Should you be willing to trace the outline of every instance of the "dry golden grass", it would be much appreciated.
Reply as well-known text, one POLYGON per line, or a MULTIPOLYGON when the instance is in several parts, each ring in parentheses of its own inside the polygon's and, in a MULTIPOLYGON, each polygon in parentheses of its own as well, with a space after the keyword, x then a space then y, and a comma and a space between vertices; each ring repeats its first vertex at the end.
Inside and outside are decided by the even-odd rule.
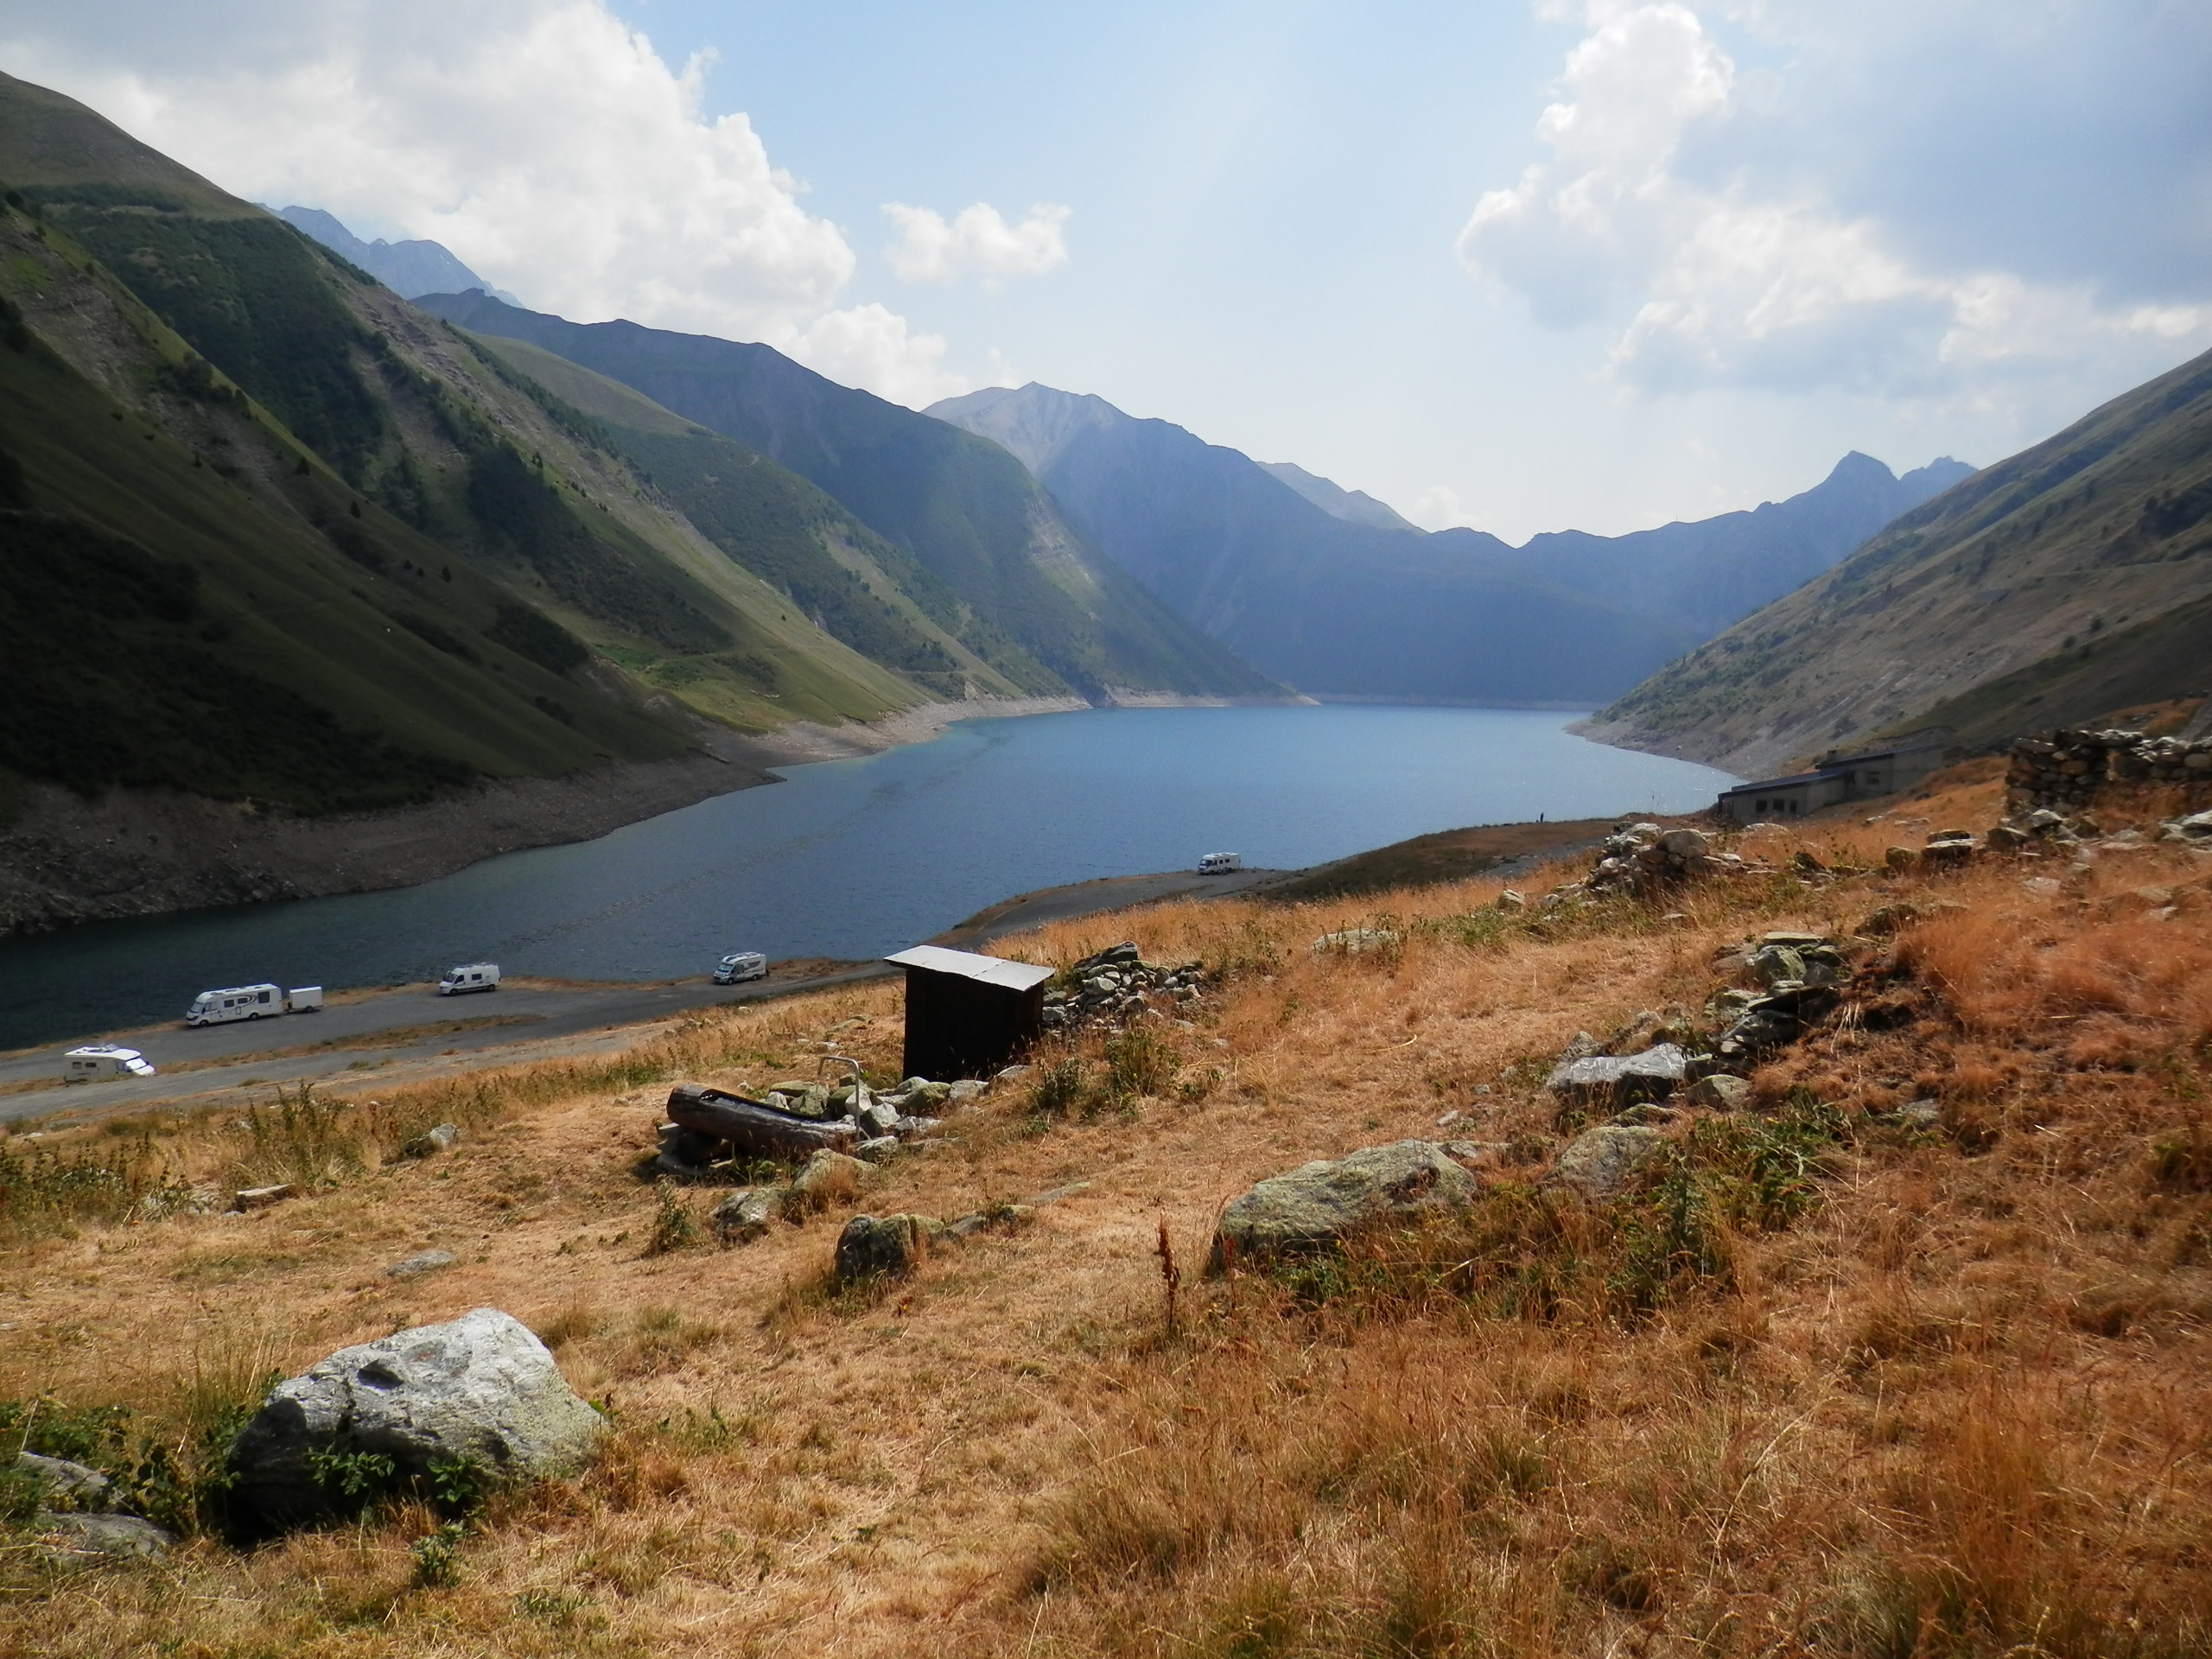
MULTIPOLYGON (((758 1083, 810 1070, 825 1041, 887 1076, 898 1061, 897 988, 875 985, 701 1022, 620 1061, 548 1067, 385 1096, 353 1173, 314 1196, 246 1217, 79 1223, 9 1245, 0 1299, 0 1395, 130 1404, 180 1446, 266 1372, 391 1329, 493 1304, 539 1330, 575 1386, 615 1413, 607 1456, 582 1480, 499 1499, 461 1547, 457 1582, 423 1588, 410 1551, 435 1521, 410 1508, 243 1554, 195 1538, 167 1563, 55 1577, 6 1559, 0 1651, 111 1655, 1564 1655, 2177 1656, 2211 1651, 2212 1136, 2202 1123, 2212 903, 2188 854, 2114 855, 2043 894, 2009 862, 1936 879, 1870 874, 1811 888, 1784 878, 1539 930, 1465 925, 1494 883, 1284 908, 1214 900, 1055 925, 1019 944, 1032 959, 1066 961, 1120 938, 1232 970, 1198 1024, 1166 1032, 1173 1077, 1051 1119, 997 1094, 847 1204, 740 1249, 646 1253, 658 1196, 638 1172, 672 1076, 758 1083), (1566 1039, 1715 988, 1714 951, 1770 925, 1840 929, 1900 899, 1923 909, 1842 1019, 1763 1072, 1762 1097, 1833 1102, 1849 1128, 1800 1220, 1716 1240, 1726 1271, 1632 1318, 1603 1295, 1608 1223, 1568 1217, 1545 1248, 1565 1294, 1517 1318, 1440 1270, 1448 1235, 1353 1262, 1349 1290, 1197 1273, 1219 1205, 1260 1175, 1368 1143, 1450 1132, 1545 1154, 1561 1141, 1536 1085, 1566 1039), (1088 1189, 931 1257, 916 1280, 874 1297, 835 1294, 824 1270, 838 1224, 855 1207, 957 1215, 1080 1180, 1088 1189), (1316 960, 1309 939, 1383 918, 1407 933, 1389 956, 1316 960), (450 1155, 391 1162, 391 1136, 442 1116, 471 1126, 450 1155), (1890 1130, 1865 1116, 1925 1095, 1942 1103, 1940 1132, 1890 1130), (396 1281, 382 1267, 433 1245, 461 1258, 445 1273, 396 1281), (1163 1319, 1160 1224, 1186 1271, 1174 1331, 1163 1319)), ((1985 779, 1886 816, 1769 835, 1770 849, 1873 865, 1905 818, 1987 823, 1996 785, 1985 779)), ((164 1126, 149 1144, 186 1179, 236 1168, 238 1132, 203 1122, 164 1126)))

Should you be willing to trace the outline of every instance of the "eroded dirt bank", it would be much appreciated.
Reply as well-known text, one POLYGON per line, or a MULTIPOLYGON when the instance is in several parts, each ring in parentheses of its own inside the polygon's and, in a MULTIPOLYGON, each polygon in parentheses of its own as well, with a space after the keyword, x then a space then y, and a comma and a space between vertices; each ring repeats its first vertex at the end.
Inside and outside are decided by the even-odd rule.
POLYGON ((56 786, 31 786, 23 806, 0 830, 0 936, 204 907, 384 889, 430 880, 501 852, 582 840, 737 789, 775 781, 767 767, 857 755, 934 737, 957 719, 1074 710, 1087 705, 1072 697, 928 704, 872 724, 829 728, 800 723, 759 738, 718 730, 705 738, 706 753, 674 761, 610 766, 567 778, 504 780, 417 807, 312 818, 266 816, 247 804, 217 802, 168 791, 117 790, 91 802, 56 786))

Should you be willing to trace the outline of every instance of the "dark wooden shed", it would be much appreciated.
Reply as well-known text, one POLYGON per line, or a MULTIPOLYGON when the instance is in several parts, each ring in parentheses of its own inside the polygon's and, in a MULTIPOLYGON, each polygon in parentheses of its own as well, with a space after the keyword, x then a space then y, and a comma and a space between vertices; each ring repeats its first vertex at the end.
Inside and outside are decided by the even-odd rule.
POLYGON ((1052 969, 925 944, 890 956, 887 960, 906 969, 904 1074, 942 1081, 988 1076, 1009 1062, 1041 1033, 1044 985, 1052 976, 1052 969))

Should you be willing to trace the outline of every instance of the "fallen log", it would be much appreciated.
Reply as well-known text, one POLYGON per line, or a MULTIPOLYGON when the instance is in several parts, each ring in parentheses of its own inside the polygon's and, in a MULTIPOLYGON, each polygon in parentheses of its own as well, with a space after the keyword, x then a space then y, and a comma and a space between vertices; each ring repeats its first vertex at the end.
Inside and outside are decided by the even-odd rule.
POLYGON ((849 1151, 858 1137, 849 1121, 822 1122, 800 1118, 764 1104, 699 1084, 677 1084, 671 1091, 665 1111, 669 1120, 681 1127, 730 1144, 741 1154, 783 1158, 803 1157, 824 1147, 841 1152, 849 1151))

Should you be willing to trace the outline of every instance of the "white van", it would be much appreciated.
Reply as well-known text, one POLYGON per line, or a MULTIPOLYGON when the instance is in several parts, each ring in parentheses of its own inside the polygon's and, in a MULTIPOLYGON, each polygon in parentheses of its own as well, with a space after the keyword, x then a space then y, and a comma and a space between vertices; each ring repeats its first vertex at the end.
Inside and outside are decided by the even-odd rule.
POLYGON ((768 968, 767 957, 760 952, 736 952, 721 957, 713 973, 712 981, 716 985, 726 985, 765 977, 768 968))
POLYGON ((267 983, 201 992, 188 1009, 183 1021, 188 1027, 282 1014, 286 1011, 283 994, 276 984, 267 983))
POLYGON ((64 1055, 63 1084, 84 1083, 123 1077, 150 1077, 156 1075, 156 1069, 139 1051, 111 1044, 93 1044, 73 1049, 64 1055))
POLYGON ((500 970, 497 963, 480 963, 454 966, 438 982, 436 992, 441 995, 497 991, 500 980, 500 970))
POLYGON ((1216 874, 1236 872, 1241 868, 1241 855, 1235 853, 1211 853, 1202 856, 1198 866, 1198 873, 1204 874, 1216 874))

